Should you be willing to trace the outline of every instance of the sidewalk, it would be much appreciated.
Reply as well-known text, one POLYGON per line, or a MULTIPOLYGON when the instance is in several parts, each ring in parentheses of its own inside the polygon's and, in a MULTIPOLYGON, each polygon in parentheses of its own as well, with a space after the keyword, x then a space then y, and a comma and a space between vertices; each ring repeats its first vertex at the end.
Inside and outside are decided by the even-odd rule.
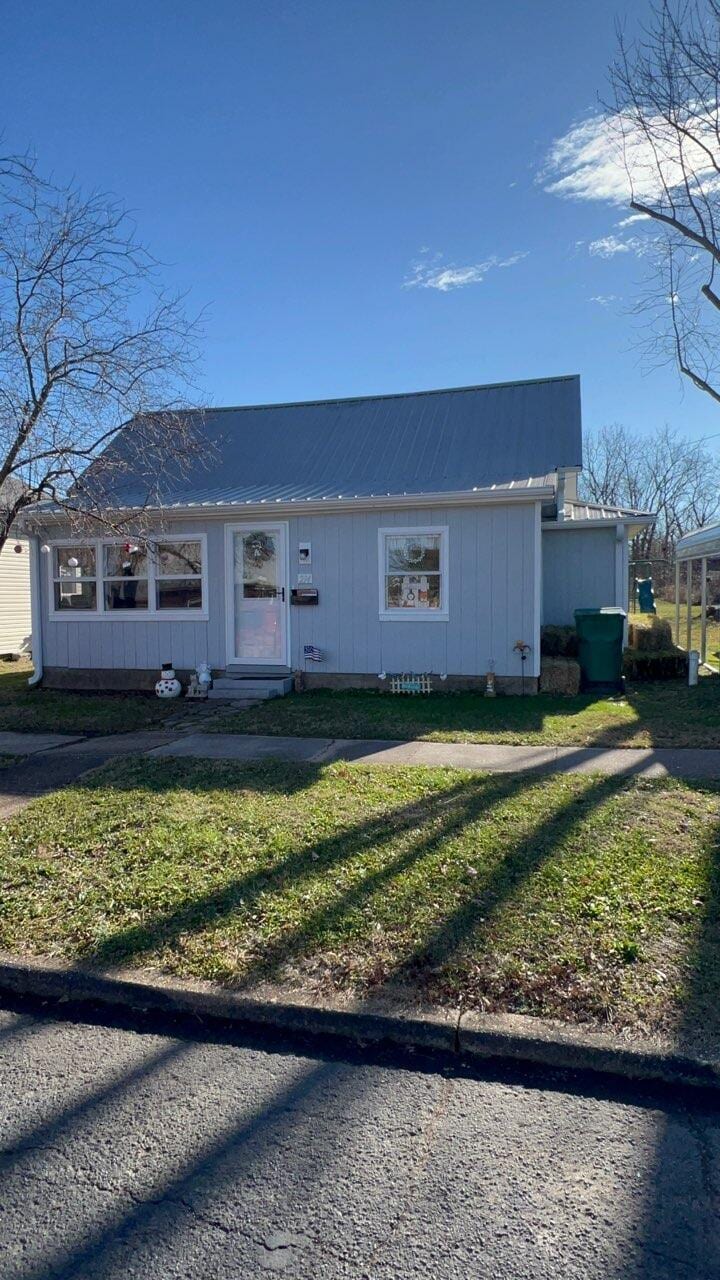
POLYGON ((83 774, 104 764, 113 758, 131 754, 141 754, 171 740, 171 735, 158 730, 114 735, 83 737, 77 735, 0 732, 0 754, 22 757, 18 761, 0 770, 0 820, 10 817, 40 796, 70 784, 83 774))
POLYGON ((242 761, 271 757, 320 764, 341 761, 372 765, 406 765, 441 766, 489 772, 546 773, 598 772, 609 775, 651 778, 720 779, 720 749, 613 749, 569 747, 517 746, 409 741, 307 738, 250 735, 190 734, 155 748, 148 753, 155 757, 185 757, 242 761))

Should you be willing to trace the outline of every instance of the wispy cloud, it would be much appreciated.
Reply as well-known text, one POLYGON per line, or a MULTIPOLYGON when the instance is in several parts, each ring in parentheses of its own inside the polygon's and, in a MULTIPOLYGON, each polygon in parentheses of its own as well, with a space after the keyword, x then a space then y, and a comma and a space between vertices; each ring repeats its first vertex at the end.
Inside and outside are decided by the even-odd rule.
POLYGON ((653 241, 635 236, 622 237, 612 234, 589 242, 588 251, 591 255, 607 259, 619 254, 632 253, 639 257, 644 256, 650 249, 653 241))
POLYGON ((590 301, 605 308, 609 307, 614 303, 622 301, 621 296, 613 294, 598 294, 590 297, 589 300, 590 301))
MULTIPOLYGON (((654 147, 635 122, 619 114, 603 113, 593 115, 572 125, 567 132, 552 143, 539 179, 547 191, 561 197, 583 201, 601 201, 618 205, 628 203, 631 195, 631 180, 636 198, 649 202, 657 201, 665 186, 671 190, 684 182, 684 172, 678 156, 677 139, 671 127, 658 116, 649 123, 655 142, 654 147)), ((694 123, 697 141, 687 141, 682 159, 687 170, 698 178, 714 174, 708 154, 713 155, 714 121, 699 118, 694 123)))
MULTIPOLYGON (((433 289, 443 292, 473 284, 481 283, 489 272, 494 269, 510 267, 527 257, 527 251, 513 253, 505 258, 494 255, 480 262, 463 266, 443 263, 443 254, 437 253, 430 259, 416 260, 411 265, 410 271, 403 282, 403 288, 422 288, 433 289)), ((424 247, 418 252, 425 254, 429 251, 424 247)))
POLYGON ((619 228, 625 228, 631 225, 638 223, 648 222, 648 215, 641 213, 635 213, 618 221, 615 225, 619 228))

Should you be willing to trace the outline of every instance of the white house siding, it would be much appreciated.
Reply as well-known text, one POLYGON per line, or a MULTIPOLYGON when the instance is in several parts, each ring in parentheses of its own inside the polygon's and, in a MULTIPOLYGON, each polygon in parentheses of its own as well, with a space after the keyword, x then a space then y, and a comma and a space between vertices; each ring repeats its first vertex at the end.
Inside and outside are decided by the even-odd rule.
POLYGON ((27 542, 11 537, 0 553, 0 654, 28 652, 30 647, 31 624, 29 555, 27 542), (22 545, 22 551, 19 555, 13 548, 17 545, 22 545))
POLYGON ((624 600, 618 597, 616 547, 616 531, 613 525, 609 528, 589 529, 544 529, 542 535, 543 561, 543 599, 542 616, 544 624, 574 625, 574 609, 624 605, 624 600))
MULTIPOLYGON (((314 644, 324 652, 324 662, 307 666, 317 672, 370 674, 407 669, 462 675, 484 674, 493 659, 498 676, 521 675, 521 661, 512 646, 523 639, 533 647, 526 675, 537 675, 539 639, 539 523, 537 503, 290 516, 289 521, 289 585, 297 585, 299 541, 311 542, 313 584, 319 591, 318 606, 289 607, 291 667, 304 668, 303 645, 314 644), (449 527, 449 622, 381 622, 379 618, 378 529, 392 526, 449 527)), ((209 622, 167 622, 115 618, 111 621, 49 621, 47 570, 43 573, 44 660, 47 667, 153 669, 170 659, 180 668, 191 668, 204 659, 216 670, 226 667, 226 641, 224 537, 226 520, 185 521, 166 526, 174 533, 206 532, 208 544, 209 622)), ((251 522, 262 525, 262 518, 248 518, 241 507, 232 523, 251 522)), ((269 524, 284 519, 269 506, 265 518, 269 524)))

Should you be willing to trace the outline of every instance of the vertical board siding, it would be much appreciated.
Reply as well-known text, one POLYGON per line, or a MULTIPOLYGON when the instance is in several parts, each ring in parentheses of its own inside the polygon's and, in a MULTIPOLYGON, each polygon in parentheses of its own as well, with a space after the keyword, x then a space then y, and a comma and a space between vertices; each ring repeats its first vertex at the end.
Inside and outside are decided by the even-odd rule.
POLYGON ((371 674, 406 669, 425 670, 456 675, 484 674, 492 657, 498 675, 520 674, 520 659, 511 650, 517 638, 536 646, 534 584, 535 509, 532 503, 513 506, 498 505, 461 508, 439 508, 363 514, 304 516, 290 520, 290 584, 297 583, 299 541, 311 542, 313 583, 319 594, 318 606, 290 608, 291 666, 309 671, 371 674), (379 622, 378 529, 386 527, 426 527, 435 525, 449 527, 450 621, 446 622, 379 622), (313 643, 326 655, 320 664, 305 664, 302 646, 313 643))
POLYGON ((543 624, 574 625, 574 609, 612 606, 623 601, 616 601, 615 546, 615 528, 546 530, 542 534, 543 566, 543 624))
MULTIPOLYGON (((289 519, 289 586, 297 585, 299 542, 311 542, 312 562, 308 569, 319 592, 318 606, 289 608, 291 667, 321 672, 371 674, 408 669, 455 675, 482 675, 492 659, 497 675, 519 675, 522 666, 512 647, 519 638, 535 646, 535 505, 531 503, 339 514, 297 515, 289 519), (449 527, 449 622, 379 621, 378 529, 390 527, 449 527), (322 664, 306 664, 302 650, 306 644, 314 644, 325 654, 322 664)), ((204 660, 216 670, 226 667, 226 599, 225 522, 209 521, 173 525, 173 533, 207 534, 208 564, 208 621, 127 620, 97 621, 49 621, 46 573, 42 574, 45 662, 50 667, 153 669, 170 660, 185 670, 204 660)))
POLYGON ((0 653, 15 653, 26 652, 30 649, 31 629, 29 552, 27 541, 10 536, 0 554, 0 653), (21 553, 14 552, 15 545, 21 545, 21 553))

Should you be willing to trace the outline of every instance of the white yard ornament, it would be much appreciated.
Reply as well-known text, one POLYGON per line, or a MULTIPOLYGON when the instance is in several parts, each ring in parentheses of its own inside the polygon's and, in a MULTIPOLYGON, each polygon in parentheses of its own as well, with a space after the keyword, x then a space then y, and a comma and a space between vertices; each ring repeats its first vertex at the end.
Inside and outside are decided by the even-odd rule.
POLYGON ((181 686, 180 682, 176 677, 175 672, 171 663, 163 663, 160 679, 156 682, 155 689, 156 695, 160 698, 168 699, 177 698, 181 692, 181 686))

